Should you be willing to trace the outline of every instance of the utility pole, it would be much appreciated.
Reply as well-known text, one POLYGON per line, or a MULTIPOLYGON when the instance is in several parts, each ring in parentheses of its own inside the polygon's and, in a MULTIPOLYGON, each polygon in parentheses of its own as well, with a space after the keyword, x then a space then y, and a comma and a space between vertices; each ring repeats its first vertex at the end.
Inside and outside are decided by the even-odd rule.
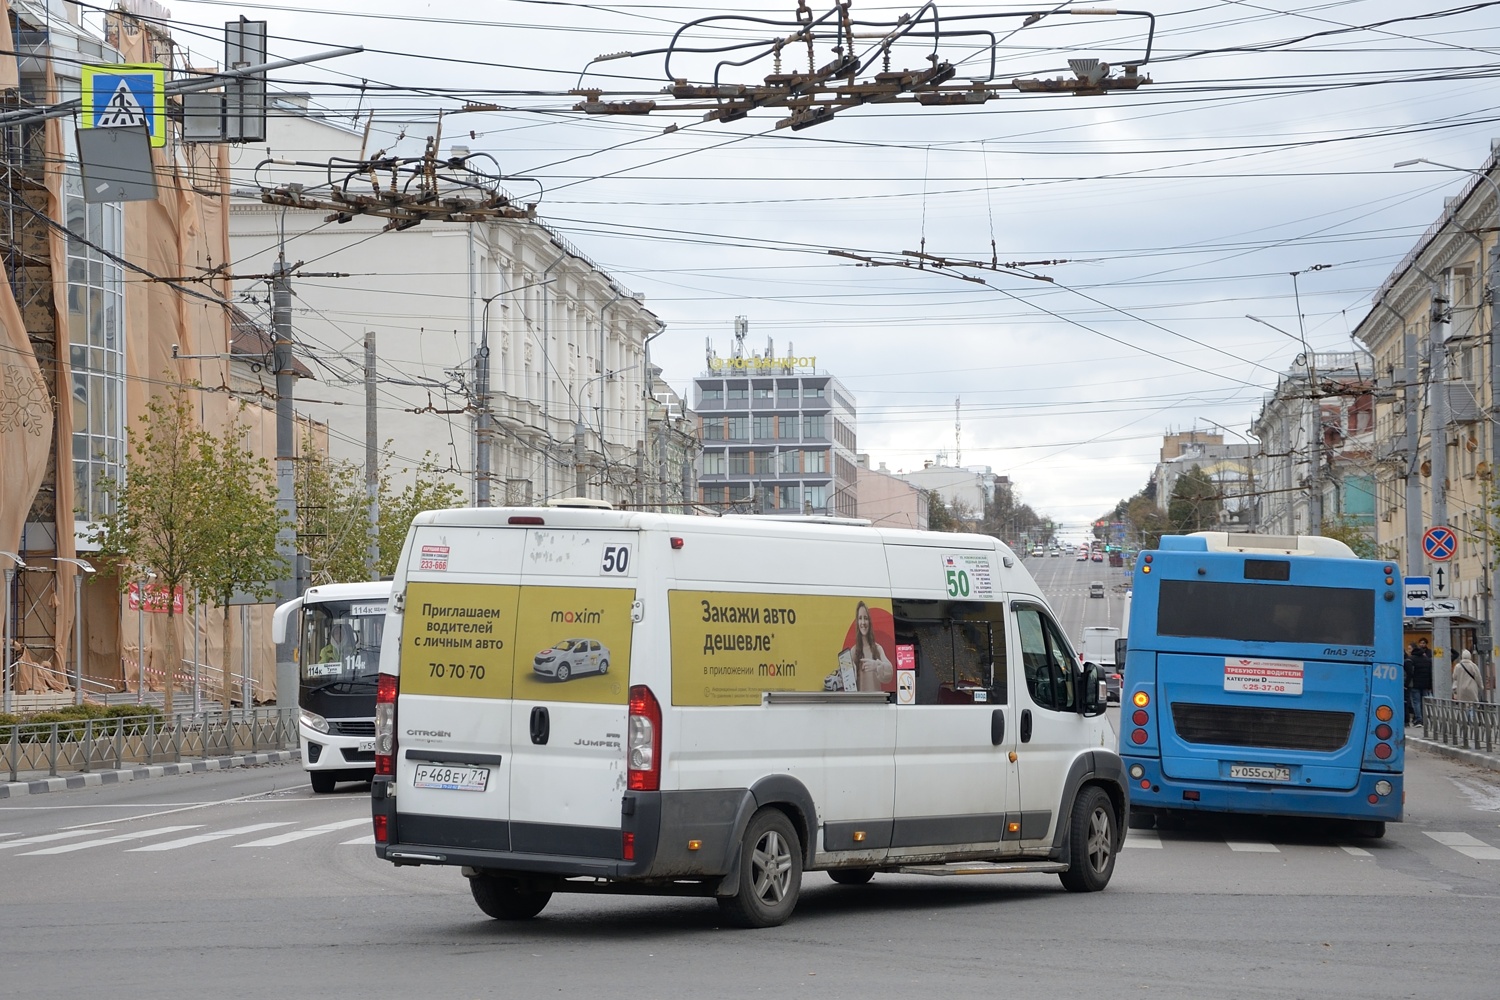
MULTIPOLYGON (((1452 269, 1444 271, 1443 285, 1433 287, 1429 347, 1431 353, 1430 370, 1432 422, 1430 440, 1431 526, 1445 525, 1447 521, 1447 453, 1449 416, 1447 374, 1447 343, 1449 338, 1451 313, 1449 309, 1452 269)), ((1447 616, 1434 616, 1433 621, 1433 697, 1442 700, 1451 699, 1451 622, 1447 616)))
MULTIPOLYGON (((286 568, 276 587, 279 602, 283 603, 294 599, 301 593, 296 548, 294 369, 291 317, 291 271, 283 250, 278 256, 272 281, 273 362, 275 370, 276 400, 276 454, 277 508, 281 521, 277 536, 277 553, 285 562, 286 568)), ((294 704, 298 681, 298 668, 293 656, 294 642, 290 638, 278 645, 276 656, 277 704, 294 704)))
POLYGON ((379 479, 377 431, 376 384, 376 333, 367 331, 364 344, 365 358, 365 386, 366 430, 365 454, 368 527, 368 547, 366 561, 367 576, 372 580, 378 579, 379 555, 379 479))
MULTIPOLYGON (((1489 307, 1489 383, 1491 404, 1488 426, 1491 447, 1490 480, 1491 505, 1496 505, 1496 486, 1500 484, 1500 410, 1496 394, 1500 391, 1500 323, 1497 319, 1497 309, 1500 305, 1500 229, 1497 229, 1496 241, 1491 247, 1489 252, 1487 299, 1489 307)), ((1491 586, 1489 680, 1500 690, 1500 616, 1500 557, 1491 568, 1491 586)), ((1496 189, 1497 215, 1500 215, 1500 189, 1496 189)))

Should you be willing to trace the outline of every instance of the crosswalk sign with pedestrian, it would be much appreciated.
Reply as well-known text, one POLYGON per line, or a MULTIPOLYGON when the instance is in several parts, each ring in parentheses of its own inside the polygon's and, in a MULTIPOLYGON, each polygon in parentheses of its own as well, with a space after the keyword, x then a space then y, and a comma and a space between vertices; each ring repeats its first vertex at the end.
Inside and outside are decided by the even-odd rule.
POLYGON ((122 64, 81 67, 82 128, 113 128, 145 125, 152 147, 164 147, 166 138, 165 121, 164 67, 158 63, 144 64, 122 64))

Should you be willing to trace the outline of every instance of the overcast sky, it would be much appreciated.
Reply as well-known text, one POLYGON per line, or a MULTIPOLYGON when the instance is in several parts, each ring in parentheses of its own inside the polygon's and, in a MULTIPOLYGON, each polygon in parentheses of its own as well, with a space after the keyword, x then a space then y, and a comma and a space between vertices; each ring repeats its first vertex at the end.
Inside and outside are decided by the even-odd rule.
MULTIPOLYGON (((727 354, 736 316, 748 317, 749 347, 815 356, 859 401, 858 448, 895 471, 955 452, 955 400, 961 399, 963 465, 988 464, 1040 511, 1079 527, 1145 484, 1164 432, 1212 425, 1243 434, 1278 375, 1294 363, 1301 331, 1318 352, 1351 350, 1350 331, 1369 310, 1373 291, 1469 178, 1433 168, 1392 168, 1416 156, 1477 169, 1498 135, 1495 78, 1500 70, 1500 2, 1163 0, 1138 5, 1157 16, 1149 83, 1136 91, 1090 96, 1026 95, 1007 90, 981 108, 861 107, 798 133, 776 128, 774 108, 729 125, 699 122, 699 115, 665 109, 650 117, 583 117, 565 92, 581 83, 626 98, 660 91, 666 78, 660 53, 588 65, 600 54, 663 48, 681 25, 707 16, 719 17, 680 36, 680 50, 784 35, 784 28, 726 19, 726 9, 667 3, 569 4, 549 0, 486 0, 481 3, 308 0, 305 4, 170 2, 176 39, 215 63, 223 21, 242 15, 269 20, 274 57, 357 43, 368 52, 273 76, 273 86, 310 91, 317 105, 371 111, 418 139, 432 133, 438 110, 454 111, 468 99, 509 109, 444 117, 445 141, 493 154, 519 196, 544 188, 541 214, 626 286, 644 295, 669 331, 653 345, 653 357, 680 392, 704 369, 705 337, 727 354), (830 249, 898 260, 904 250, 981 261, 1066 261, 1028 270, 1052 283, 972 268, 956 274, 863 265, 828 254, 830 249)), ((1018 17, 946 23, 997 32, 995 79, 1067 76, 1069 57, 1097 57, 1117 66, 1145 55, 1147 19, 1065 14, 1090 3, 942 3, 943 18, 987 12, 1049 11, 1029 27, 1018 17)), ((962 78, 989 75, 989 43, 950 36, 938 46, 962 78)), ((670 71, 703 83, 713 77, 714 60, 678 52, 670 71)), ((788 21, 795 2, 743 3, 732 14, 788 21)), ((889 22, 919 4, 854 4, 854 17, 889 22)), ((922 68, 933 41, 896 47, 891 68, 922 68)), ((720 82, 754 83, 774 68, 766 60, 720 71, 720 82)), ((787 49, 783 70, 806 68, 806 50, 787 49)))

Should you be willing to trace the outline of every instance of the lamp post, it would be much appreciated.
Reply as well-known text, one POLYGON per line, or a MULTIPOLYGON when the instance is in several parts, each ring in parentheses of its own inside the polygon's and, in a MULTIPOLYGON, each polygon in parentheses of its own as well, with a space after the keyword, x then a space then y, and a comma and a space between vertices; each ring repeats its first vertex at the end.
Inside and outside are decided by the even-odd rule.
MULTIPOLYGON (((1249 533, 1254 534, 1258 525, 1258 498, 1255 493, 1254 474, 1254 455, 1247 455, 1247 478, 1250 503, 1248 529, 1249 533)), ((1208 418, 1199 416, 1198 418, 1223 431, 1234 435, 1246 443, 1248 449, 1251 443, 1248 437, 1208 418)))
POLYGON ((475 505, 481 507, 491 506, 493 418, 490 405, 490 351, 488 339, 488 314, 491 304, 501 296, 552 283, 553 278, 499 291, 482 299, 480 334, 480 344, 475 357, 475 388, 479 408, 475 426, 476 449, 475 456, 475 505))
MULTIPOLYGON (((586 466, 585 460, 586 430, 583 409, 583 402, 587 388, 595 382, 608 379, 620 374, 622 370, 610 371, 606 370, 584 381, 579 388, 575 401, 576 417, 573 447, 575 470, 575 495, 579 497, 587 497, 586 466)), ((603 408, 601 403, 600 435, 601 451, 603 448, 604 433, 602 412, 603 408)), ((603 499, 603 492, 601 487, 601 499, 603 499)))
POLYGON ((11 676, 12 654, 10 628, 14 577, 17 569, 26 569, 26 564, 18 554, 0 549, 0 556, 7 557, 10 561, 4 572, 4 608, 0 618, 0 639, 3 643, 3 709, 8 715, 12 707, 12 680, 11 676))
POLYGON ((75 704, 82 705, 84 701, 82 678, 82 651, 84 640, 84 633, 82 625, 82 614, 81 591, 84 577, 95 572, 94 567, 85 560, 67 557, 52 557, 54 562, 65 563, 75 567, 74 582, 74 672, 75 704))
MULTIPOLYGON (((1492 492, 1500 474, 1500 434, 1495 423, 1500 419, 1500 400, 1497 396, 1500 387, 1500 333, 1497 329, 1496 307, 1500 298, 1500 236, 1491 246, 1488 267, 1488 297, 1490 305, 1490 327, 1488 340, 1490 408, 1489 423, 1491 484, 1492 492)), ((1500 561, 1491 567, 1490 594, 1491 598, 1490 621, 1491 640, 1490 659, 1491 672, 1500 656, 1500 644, 1495 633, 1500 630, 1500 561)), ((1394 163, 1396 169, 1421 163, 1440 168, 1469 174, 1487 183, 1496 199, 1497 225, 1500 225, 1500 185, 1485 172, 1443 163, 1424 158, 1417 158, 1394 163)))
POLYGON ((143 705, 145 700, 146 674, 146 661, 144 620, 149 583, 157 577, 154 571, 143 569, 137 584, 138 634, 138 682, 137 705, 143 705))

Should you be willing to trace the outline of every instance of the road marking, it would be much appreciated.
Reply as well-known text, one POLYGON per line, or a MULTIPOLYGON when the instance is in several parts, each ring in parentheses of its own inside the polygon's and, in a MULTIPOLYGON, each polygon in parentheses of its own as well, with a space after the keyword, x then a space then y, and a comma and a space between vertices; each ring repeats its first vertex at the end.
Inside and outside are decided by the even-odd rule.
POLYGON ((1255 853, 1280 853, 1278 848, 1270 843, 1254 842, 1243 842, 1227 841, 1227 846, 1233 851, 1255 853))
POLYGON ((1449 776, 1449 780, 1468 798, 1472 806, 1481 810, 1495 812, 1500 811, 1500 788, 1474 783, 1458 778, 1449 776))
POLYGON ((365 836, 342 842, 340 846, 357 845, 372 846, 375 842, 373 833, 365 836))
POLYGON ((1350 855, 1358 857, 1373 857, 1370 851, 1357 847, 1345 845, 1339 845, 1343 851, 1350 855))
POLYGON ((1426 835, 1441 844, 1469 857, 1479 860, 1500 860, 1500 849, 1489 845, 1466 833, 1424 831, 1426 835))
POLYGON ((131 832, 93 840, 63 845, 25 853, 19 856, 50 855, 66 853, 102 846, 198 828, 202 825, 177 825, 131 832))
POLYGON ((255 833, 282 826, 290 825, 290 821, 284 822, 268 822, 197 835, 166 842, 152 844, 128 850, 128 852, 151 852, 173 850, 240 835, 255 833))
POLYGON ((234 845, 238 848, 273 847, 372 822, 369 817, 360 817, 355 819, 336 822, 294 831, 246 843, 234 845))
POLYGON ((89 835, 108 831, 102 831, 94 829, 79 829, 25 838, 20 840, 10 841, 0 844, 0 848, 4 848, 43 843, 89 835))
POLYGON ((1127 836, 1123 847, 1127 848, 1162 849, 1162 843, 1157 832, 1152 830, 1131 831, 1127 836))

